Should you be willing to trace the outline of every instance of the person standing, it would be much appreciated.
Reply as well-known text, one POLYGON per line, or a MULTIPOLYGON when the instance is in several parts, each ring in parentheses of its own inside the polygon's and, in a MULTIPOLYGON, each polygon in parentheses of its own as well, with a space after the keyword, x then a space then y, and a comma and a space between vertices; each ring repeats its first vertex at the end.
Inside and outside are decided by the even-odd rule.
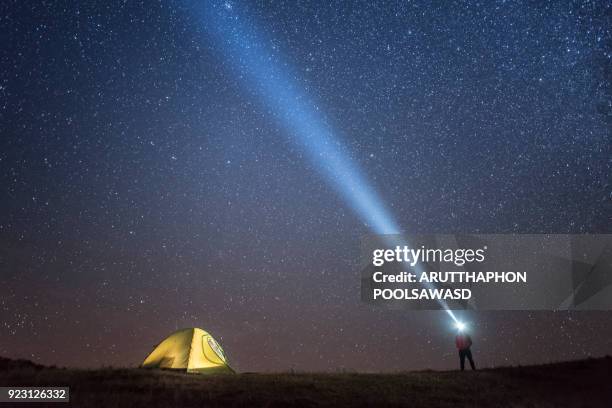
POLYGON ((472 370, 476 370, 475 364, 473 360, 471 349, 472 341, 470 335, 461 330, 458 330, 455 341, 459 354, 461 372, 465 370, 465 359, 468 358, 472 370))

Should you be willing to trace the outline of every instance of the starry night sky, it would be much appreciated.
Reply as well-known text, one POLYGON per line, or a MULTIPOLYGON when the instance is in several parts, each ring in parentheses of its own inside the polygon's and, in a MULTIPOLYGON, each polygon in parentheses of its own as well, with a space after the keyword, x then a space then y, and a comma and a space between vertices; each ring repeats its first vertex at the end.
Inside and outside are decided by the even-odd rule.
MULTIPOLYGON (((179 327, 197 326, 209 331, 220 342, 234 367, 242 371, 307 370, 353 370, 386 371, 457 366, 451 323, 445 313, 380 310, 360 302, 359 242, 370 230, 291 139, 290 131, 248 83, 219 41, 212 37, 195 7, 211 7, 222 18, 238 19, 262 34, 262 46, 307 95, 405 231, 415 233, 611 233, 612 195, 612 6, 604 2, 456 2, 435 6, 420 1, 395 3, 223 2, 210 6, 184 1, 12 1, 0 4, 0 355, 68 366, 138 365, 157 342, 179 327)), ((603 312, 459 312, 473 326, 474 356, 480 366, 535 363, 612 354, 612 314, 603 312)))

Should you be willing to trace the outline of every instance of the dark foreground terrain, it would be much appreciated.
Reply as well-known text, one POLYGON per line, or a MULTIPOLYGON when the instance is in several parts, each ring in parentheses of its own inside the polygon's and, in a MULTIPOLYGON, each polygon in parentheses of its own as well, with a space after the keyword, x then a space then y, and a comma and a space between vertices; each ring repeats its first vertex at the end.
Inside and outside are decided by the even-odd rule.
MULTIPOLYGON (((435 372, 431 371, 390 374, 248 374, 205 376, 181 374, 174 372, 139 369, 115 369, 79 370, 38 366, 29 362, 0 359, 0 386, 70 386, 70 404, 60 403, 15 404, 19 407, 31 406, 120 407, 273 407, 294 406, 301 407, 398 406, 421 407, 612 407, 612 357, 605 358, 537 366, 487 369, 476 372, 435 372)), ((0 408, 10 405, 0 403, 0 408)))

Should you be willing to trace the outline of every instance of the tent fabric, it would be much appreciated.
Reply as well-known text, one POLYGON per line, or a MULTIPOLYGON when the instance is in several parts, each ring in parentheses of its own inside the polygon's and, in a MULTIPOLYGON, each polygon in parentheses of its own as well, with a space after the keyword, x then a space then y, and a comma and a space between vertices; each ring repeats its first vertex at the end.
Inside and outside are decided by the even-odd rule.
POLYGON ((222 373, 232 373, 234 372, 228 364, 223 349, 209 333, 199 328, 186 328, 173 333, 156 346, 154 349, 144 361, 141 366, 145 368, 158 368, 183 370, 189 373, 199 373, 203 374, 222 373))

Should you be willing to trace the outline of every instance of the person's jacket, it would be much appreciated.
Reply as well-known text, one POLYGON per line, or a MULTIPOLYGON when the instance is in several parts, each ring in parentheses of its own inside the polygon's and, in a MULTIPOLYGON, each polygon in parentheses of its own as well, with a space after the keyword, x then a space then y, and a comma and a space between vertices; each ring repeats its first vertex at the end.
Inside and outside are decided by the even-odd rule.
POLYGON ((462 350, 464 350, 469 349, 472 344, 472 341, 469 335, 465 334, 458 334, 456 337, 456 345, 457 349, 462 350))

